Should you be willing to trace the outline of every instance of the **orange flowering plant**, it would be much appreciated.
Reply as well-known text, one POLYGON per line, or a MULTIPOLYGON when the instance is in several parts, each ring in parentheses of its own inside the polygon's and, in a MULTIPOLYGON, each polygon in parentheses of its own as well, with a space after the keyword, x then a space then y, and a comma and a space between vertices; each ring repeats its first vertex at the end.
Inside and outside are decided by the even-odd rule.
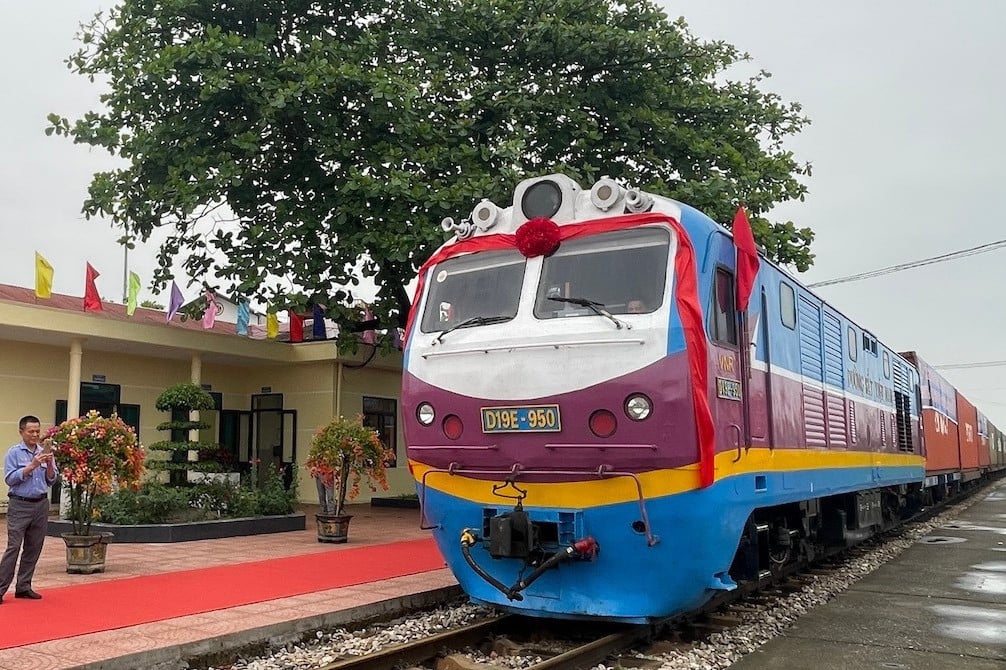
POLYGON ((362 425, 362 416, 357 416, 354 421, 339 417, 334 419, 315 433, 306 462, 307 467, 312 476, 320 479, 326 487, 334 487, 335 515, 342 515, 346 499, 352 500, 360 493, 360 482, 365 479, 371 491, 376 491, 379 485, 384 491, 388 489, 385 463, 394 459, 394 453, 385 447, 375 431, 362 425))
POLYGON ((107 418, 92 410, 82 417, 70 419, 48 430, 44 438, 51 439, 56 465, 69 489, 70 497, 69 519, 73 522, 73 535, 89 535, 93 513, 94 495, 110 493, 114 486, 138 489, 144 469, 144 451, 133 429, 114 413, 107 418))

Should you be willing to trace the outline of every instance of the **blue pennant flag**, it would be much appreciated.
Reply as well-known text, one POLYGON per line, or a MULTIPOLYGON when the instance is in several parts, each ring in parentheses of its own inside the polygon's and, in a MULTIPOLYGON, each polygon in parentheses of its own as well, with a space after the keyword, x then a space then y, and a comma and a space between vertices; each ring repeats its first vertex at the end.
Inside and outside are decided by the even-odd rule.
POLYGON ((236 331, 238 335, 247 336, 250 317, 248 303, 242 299, 238 304, 237 311, 237 316, 236 331))

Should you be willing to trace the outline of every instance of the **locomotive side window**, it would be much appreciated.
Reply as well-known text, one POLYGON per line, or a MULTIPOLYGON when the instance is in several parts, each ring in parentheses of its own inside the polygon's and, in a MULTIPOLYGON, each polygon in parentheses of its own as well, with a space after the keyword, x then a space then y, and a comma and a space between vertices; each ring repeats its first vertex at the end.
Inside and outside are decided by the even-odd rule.
POLYGON ((856 361, 858 356, 858 340, 855 329, 849 325, 847 333, 847 339, 848 355, 851 361, 856 361))
POLYGON ((780 283, 780 314, 783 325, 790 329, 795 329, 796 325, 796 316, 795 293, 793 287, 785 283, 780 283))
POLYGON ((569 298, 587 300, 601 305, 612 314, 652 313, 660 307, 664 299, 671 234, 664 228, 636 228, 565 241, 554 255, 544 259, 533 315, 540 319, 586 316, 596 316, 596 312, 585 306, 562 300, 569 298))
POLYGON ((711 318, 711 331, 712 339, 719 342, 736 345, 737 343, 736 314, 734 292, 735 283, 732 274, 723 269, 717 269, 715 276, 713 311, 711 318))
POLYGON ((429 290, 421 325, 422 332, 426 333, 442 331, 476 317, 504 317, 512 319, 516 314, 527 260, 516 251, 498 252, 485 252, 451 258, 436 266, 429 280, 429 290))

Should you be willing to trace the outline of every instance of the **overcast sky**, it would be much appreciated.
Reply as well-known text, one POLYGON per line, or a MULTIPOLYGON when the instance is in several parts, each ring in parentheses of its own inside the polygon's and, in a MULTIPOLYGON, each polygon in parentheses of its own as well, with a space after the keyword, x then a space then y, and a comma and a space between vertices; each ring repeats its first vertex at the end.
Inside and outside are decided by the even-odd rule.
MULTIPOLYGON (((777 214, 816 231, 816 264, 802 279, 812 283, 1006 239, 1000 212, 1006 148, 1006 94, 1003 89, 1006 3, 999 0, 849 0, 837 4, 797 0, 665 0, 670 16, 684 16, 698 37, 729 42, 752 54, 754 65, 774 74, 763 87, 801 104, 813 123, 788 144, 799 160, 814 164, 807 201, 779 206, 777 214)), ((62 61, 76 47, 72 39, 79 22, 112 3, 107 0, 63 0, 37 3, 0 0, 0 25, 4 26, 0 90, 5 92, 0 137, 0 221, 7 243, 0 246, 0 283, 33 286, 35 249, 55 265, 55 291, 82 296, 85 259, 102 273, 97 285, 103 296, 121 301, 123 253, 113 242, 119 235, 105 222, 84 220, 79 212, 92 174, 113 164, 102 152, 43 135, 46 114, 53 111, 72 118, 97 107, 100 88, 69 72, 62 61)), ((820 295, 897 350, 914 349, 934 365, 1006 360, 1006 250, 863 281, 820 288, 820 295)), ((1006 367, 942 371, 1000 427, 1006 428, 1006 367)), ((154 264, 155 248, 131 251, 130 266, 144 277, 143 298, 152 298, 147 287, 154 264)))

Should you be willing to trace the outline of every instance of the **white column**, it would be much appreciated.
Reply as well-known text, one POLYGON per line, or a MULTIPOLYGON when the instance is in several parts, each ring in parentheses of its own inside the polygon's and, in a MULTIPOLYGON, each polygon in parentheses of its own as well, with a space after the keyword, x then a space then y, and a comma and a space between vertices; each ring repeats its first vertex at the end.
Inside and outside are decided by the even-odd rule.
POLYGON ((74 418, 80 416, 80 394, 81 374, 82 352, 82 340, 74 339, 71 343, 70 348, 69 373, 67 397, 67 418, 74 418))
MULTIPOLYGON (((190 366, 190 379, 193 384, 197 386, 201 386, 201 354, 193 351, 190 366)), ((191 410, 189 417, 190 421, 199 421, 200 415, 198 410, 191 410)), ((189 432, 189 440, 199 440, 199 431, 194 429, 189 432)))
MULTIPOLYGON (((80 393, 82 358, 82 340, 75 339, 70 342, 69 359, 69 369, 67 399, 67 418, 74 418, 80 416, 80 393)), ((60 505, 60 516, 65 517, 69 514, 70 498, 70 490, 64 481, 61 486, 60 505)))

